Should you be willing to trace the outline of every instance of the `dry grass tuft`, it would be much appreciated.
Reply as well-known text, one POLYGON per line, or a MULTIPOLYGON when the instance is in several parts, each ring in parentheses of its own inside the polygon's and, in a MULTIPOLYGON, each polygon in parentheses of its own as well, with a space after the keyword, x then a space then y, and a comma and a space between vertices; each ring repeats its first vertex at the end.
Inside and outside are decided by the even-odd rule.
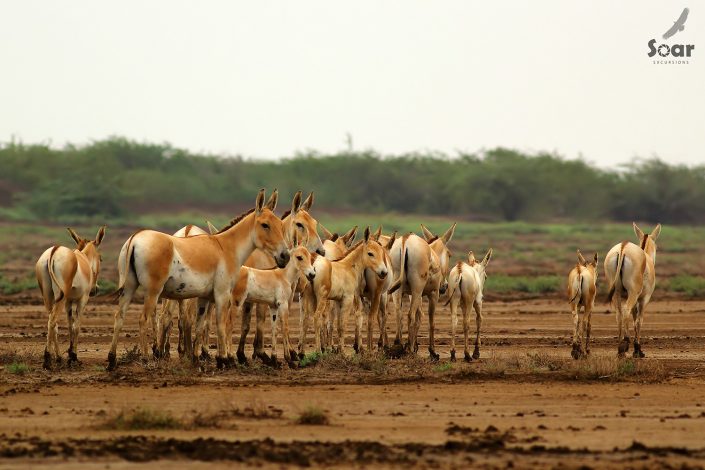
POLYGON ((296 424, 307 425, 327 425, 331 423, 326 412, 323 410, 317 407, 309 405, 307 408, 302 411, 296 420, 296 424))

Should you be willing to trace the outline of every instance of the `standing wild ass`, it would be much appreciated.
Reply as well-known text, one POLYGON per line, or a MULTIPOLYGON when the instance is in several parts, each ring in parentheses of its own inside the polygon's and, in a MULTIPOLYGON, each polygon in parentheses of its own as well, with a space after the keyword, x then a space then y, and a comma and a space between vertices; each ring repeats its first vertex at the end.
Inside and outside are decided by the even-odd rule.
MULTIPOLYGON (((294 247, 291 252, 291 260, 285 268, 267 269, 263 270, 244 266, 240 268, 239 278, 233 291, 233 306, 231 310, 231 316, 237 318, 237 313, 241 311, 246 303, 264 304, 271 311, 272 329, 271 354, 271 364, 276 366, 277 332, 278 323, 282 321, 283 337, 283 346, 286 359, 290 360, 289 353, 292 349, 287 335, 288 329, 288 314, 300 276, 304 276, 310 283, 315 277, 316 273, 311 263, 314 257, 307 248, 299 243, 298 235, 294 235, 294 247)), ((228 364, 235 364, 235 357, 232 350, 232 326, 234 322, 230 321, 227 335, 228 345, 228 364)))
POLYGON ((464 360, 470 362, 472 358, 477 360, 480 356, 482 313, 483 290, 486 277, 486 268, 491 258, 493 250, 490 248, 481 262, 477 262, 472 251, 468 253, 468 263, 458 262, 454 269, 450 272, 448 281, 449 287, 448 303, 450 303, 451 315, 451 361, 456 361, 455 340, 455 333, 457 325, 457 309, 460 304, 463 314, 464 348, 464 360), (469 313, 471 306, 476 311, 476 338, 472 357, 469 352, 469 334, 470 326, 469 313))
MULTIPOLYGON (((218 351, 216 360, 219 366, 226 359, 224 314, 229 307, 232 291, 243 262, 258 247, 275 258, 278 266, 285 267, 289 260, 289 252, 283 236, 282 222, 272 211, 265 207, 265 192, 263 188, 257 195, 255 208, 232 220, 231 224, 215 235, 180 238, 152 230, 141 230, 132 235, 123 246, 118 259, 119 279, 119 308, 115 315, 114 331, 108 359, 108 370, 115 370, 117 344, 126 311, 137 288, 143 286, 145 293, 143 309, 139 322, 140 332, 140 348, 143 356, 147 355, 146 321, 154 313, 158 297, 176 299, 199 298, 199 315, 196 336, 197 342, 203 326, 205 303, 212 299, 215 303, 218 351)), ((188 335, 184 341, 191 341, 188 335)))
POLYGON ((604 263, 605 275, 610 285, 607 301, 612 303, 617 318, 619 339, 618 354, 622 357, 629 349, 629 340, 628 315, 632 313, 634 328, 634 349, 633 356, 637 358, 646 357, 641 348, 641 331, 644 315, 644 310, 650 299, 655 287, 655 277, 656 241, 660 235, 661 225, 657 225, 651 234, 646 234, 633 222, 633 229, 641 245, 625 241, 612 247, 605 257, 604 263), (622 295, 623 291, 627 294, 626 305, 622 307, 622 295))
MULTIPOLYGON (((365 268, 371 269, 381 278, 385 278, 388 274, 388 269, 384 262, 384 249, 378 242, 371 238, 369 226, 365 230, 363 240, 358 242, 340 259, 331 261, 323 257, 317 257, 314 263, 317 277, 304 288, 302 306, 305 315, 309 315, 313 312, 314 319, 315 351, 321 351, 322 321, 330 299, 337 302, 340 309, 340 313, 337 319, 338 341, 337 350, 342 353, 344 345, 344 328, 348 318, 355 304, 359 300, 365 268)), ((306 332, 302 331, 299 346, 299 355, 304 354, 306 345, 304 340, 306 332)))
POLYGON ((97 249, 104 238, 106 227, 102 226, 99 230, 94 240, 88 240, 81 237, 72 229, 68 228, 69 233, 77 245, 75 250, 61 246, 49 247, 39 258, 35 267, 36 278, 42 295, 45 307, 49 314, 47 340, 44 356, 43 367, 48 370, 51 366, 51 352, 53 348, 57 363, 61 362, 58 340, 58 317, 61 311, 66 311, 69 328, 70 345, 68 351, 68 363, 77 362, 77 344, 80 327, 80 321, 91 292, 96 289, 101 260, 101 257, 97 249))
POLYGON ((409 294, 411 298, 407 317, 408 339, 406 346, 415 353, 418 349, 417 339, 422 317, 422 297, 426 296, 429 301, 429 355, 434 360, 438 360, 439 356, 435 351, 435 310, 440 294, 445 292, 447 285, 446 279, 449 268, 449 261, 451 254, 447 246, 453 235, 456 226, 455 222, 442 236, 436 236, 422 225, 422 229, 426 238, 422 238, 412 233, 396 240, 391 250, 392 262, 397 279, 391 288, 389 292, 393 294, 393 302, 396 310, 397 328, 395 343, 401 344, 402 338, 402 294, 409 294))
MULTIPOLYGON (((393 276, 387 276, 384 278, 379 278, 374 271, 368 268, 364 274, 365 285, 362 295, 370 304, 366 306, 368 309, 367 338, 367 348, 372 351, 373 325, 373 321, 376 316, 380 334, 378 341, 378 347, 383 348, 388 346, 388 339, 386 331, 386 320, 388 297, 388 292, 394 281, 393 276)), ((381 235, 381 225, 374 238, 384 247, 384 262, 389 272, 393 271, 391 258, 389 253, 396 239, 397 233, 395 230, 391 236, 381 235)), ((356 339, 360 332, 360 323, 362 319, 362 315, 358 315, 358 325, 356 329, 356 339)))
MULTIPOLYGON (((291 209, 284 213, 281 219, 283 226, 285 240, 290 244, 296 236, 311 253, 315 252, 324 256, 326 252, 317 230, 319 222, 311 216, 309 212, 314 202, 314 192, 310 193, 302 203, 302 194, 299 190, 293 198, 291 209)), ((256 316, 256 329, 255 333, 253 358, 258 357, 267 364, 270 360, 264 349, 264 323, 269 308, 263 304, 255 304, 256 316)), ((252 304, 246 304, 242 310, 242 328, 237 353, 238 361, 242 363, 246 362, 244 351, 247 336, 249 332, 251 320, 252 304)), ((259 269, 270 269, 274 268, 271 258, 260 250, 256 250, 246 261, 243 266, 259 269)), ((286 345, 291 343, 288 329, 288 309, 285 313, 287 318, 282 320, 283 333, 286 337, 286 345)), ((297 356, 294 350, 285 351, 285 357, 289 362, 297 360, 297 356)), ((301 292, 304 286, 299 285, 296 292, 301 292)))
POLYGON ((570 305, 573 319, 573 340, 571 356, 575 359, 586 356, 590 353, 591 315, 594 304, 596 292, 597 270, 598 254, 594 253, 594 259, 590 262, 586 261, 578 249, 577 254, 578 260, 576 265, 569 274, 568 279, 568 301, 570 305), (581 305, 584 310, 582 323, 579 318, 579 313, 581 305))

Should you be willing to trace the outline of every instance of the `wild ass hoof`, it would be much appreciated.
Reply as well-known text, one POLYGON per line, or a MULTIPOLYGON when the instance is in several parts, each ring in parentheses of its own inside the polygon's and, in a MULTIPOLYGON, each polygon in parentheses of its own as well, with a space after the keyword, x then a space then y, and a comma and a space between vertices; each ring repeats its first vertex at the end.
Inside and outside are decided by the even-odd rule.
POLYGON ((299 356, 296 351, 293 350, 289 350, 288 358, 289 356, 288 362, 298 362, 299 360, 299 356))
POLYGON ((357 345, 359 344, 354 343, 353 346, 353 348, 356 354, 359 354, 361 351, 361 347, 357 345))
POLYGON ((202 361, 207 361, 211 359, 211 356, 207 349, 202 348, 201 351, 199 358, 202 361))
POLYGON ((278 360, 276 355, 271 355, 269 364, 270 366, 271 367, 275 369, 281 369, 282 365, 279 360, 278 360))
POLYGON ((464 354, 464 358, 465 362, 472 362, 472 357, 468 351, 465 351, 464 354))
POLYGON ((455 349, 452 349, 450 352, 450 361, 452 362, 456 362, 456 353, 455 349))
POLYGON ((474 349, 472 357, 476 360, 480 358, 480 350, 478 346, 476 345, 474 349))
POLYGON ((239 350, 238 350, 236 354, 237 360, 240 364, 245 365, 248 363, 247 357, 246 356, 243 351, 239 350))
POLYGON ((643 358, 646 356, 645 355, 641 349, 641 348, 640 344, 635 342, 634 345, 633 357, 636 358, 643 358))
POLYGON ((154 359, 160 359, 162 355, 157 346, 155 345, 152 346, 152 351, 154 359))
POLYGON ((235 356, 229 355, 228 355, 226 359, 226 367, 229 368, 235 368, 236 364, 236 360, 235 356))
POLYGON ((43 368, 47 370, 51 370, 51 355, 49 351, 45 349, 43 363, 43 368))
POLYGON ((73 364, 77 364, 79 361, 76 353, 70 350, 68 352, 67 350, 68 356, 68 363, 69 365, 73 364))
POLYGON ((271 358, 264 352, 255 352, 254 355, 257 358, 261 360, 264 364, 269 365, 271 364, 271 358))
POLYGON ((113 351, 108 354, 108 363, 107 370, 109 371, 113 371, 116 369, 117 363, 116 359, 116 355, 113 351))
POLYGON ((432 362, 438 362, 440 358, 440 355, 433 350, 433 349, 429 347, 428 352, 429 350, 429 356, 432 362))
POLYGON ((629 349, 629 339, 625 337, 620 343, 618 347, 618 355, 622 358, 629 349))
POLYGON ((571 356, 576 360, 580 358, 581 356, 580 346, 576 343, 573 343, 571 352, 571 356))
POLYGON ((404 348, 399 344, 396 344, 392 346, 385 349, 385 354, 390 358, 391 358, 395 359, 400 358, 406 354, 406 349, 404 348))
POLYGON ((299 362, 297 361, 296 361, 291 360, 287 361, 287 364, 290 369, 298 369, 299 367, 299 362))
POLYGON ((227 364, 227 358, 222 358, 218 356, 216 356, 216 369, 221 370, 225 369, 227 364))

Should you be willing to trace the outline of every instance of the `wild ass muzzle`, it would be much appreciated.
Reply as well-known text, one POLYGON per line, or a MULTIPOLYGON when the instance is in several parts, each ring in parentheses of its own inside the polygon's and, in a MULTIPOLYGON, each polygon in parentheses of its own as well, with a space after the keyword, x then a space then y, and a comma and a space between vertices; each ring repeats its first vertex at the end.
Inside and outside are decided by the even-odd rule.
MULTIPOLYGON (((265 192, 263 188, 257 195, 255 208, 232 220, 231 224, 215 235, 180 238, 152 230, 141 230, 132 235, 123 245, 118 262, 120 278, 119 287, 119 308, 116 313, 112 343, 108 358, 108 370, 115 370, 117 343, 127 309, 137 288, 142 285, 145 295, 142 314, 139 323, 140 333, 139 340, 142 356, 147 357, 146 322, 155 309, 158 298, 177 299, 200 298, 194 350, 198 350, 198 342, 205 315, 205 304, 209 301, 215 301, 218 350, 216 360, 219 365, 226 359, 224 314, 230 306, 231 294, 242 264, 256 248, 262 249, 275 259, 278 266, 285 267, 289 260, 289 253, 283 234, 282 222, 265 205, 265 192)), ((186 336, 185 341, 192 340, 186 336)))
POLYGON ((596 291, 598 256, 596 252, 592 261, 586 261, 579 250, 577 250, 577 265, 569 272, 567 293, 573 319, 573 339, 571 356, 576 359, 590 355, 591 315, 594 305, 596 291), (583 316, 582 321, 579 316, 581 305, 583 309, 583 316))
POLYGON ((35 274, 45 307, 49 315, 47 337, 43 366, 46 370, 51 368, 53 350, 57 364, 61 362, 58 340, 58 316, 63 310, 67 314, 70 344, 67 354, 69 364, 77 362, 77 344, 80 328, 80 321, 91 293, 97 290, 97 281, 100 269, 101 257, 98 249, 105 235, 106 226, 102 226, 93 240, 83 239, 72 228, 67 229, 76 244, 76 249, 72 250, 66 247, 57 245, 47 249, 40 257, 35 266, 35 274))
POLYGON ((649 302, 655 287, 655 277, 656 241, 660 235, 661 227, 659 223, 650 234, 646 234, 633 222, 633 229, 639 241, 639 245, 626 241, 616 245, 609 250, 604 261, 605 276, 609 281, 609 291, 607 300, 615 310, 617 319, 619 340, 618 355, 623 356, 628 352, 630 343, 628 323, 628 314, 632 314, 634 329, 634 350, 633 355, 636 359, 645 357, 641 347, 641 331, 646 306, 649 302), (622 293, 626 293, 626 303, 622 304, 622 293))

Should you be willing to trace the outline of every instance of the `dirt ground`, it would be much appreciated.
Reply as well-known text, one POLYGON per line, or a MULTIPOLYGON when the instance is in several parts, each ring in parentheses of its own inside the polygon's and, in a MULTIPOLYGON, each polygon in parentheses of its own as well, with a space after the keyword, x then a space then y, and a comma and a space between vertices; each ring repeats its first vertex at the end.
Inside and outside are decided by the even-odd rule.
MULTIPOLYGON (((643 333, 645 359, 616 362, 615 317, 600 305, 593 317, 593 357, 585 362, 570 359, 571 318, 563 301, 535 301, 485 302, 482 357, 473 363, 449 362, 450 316, 445 306, 438 314, 436 339, 441 361, 435 364, 427 358, 427 325, 422 326, 419 356, 388 360, 379 354, 354 356, 349 335, 345 357, 332 355, 306 368, 274 370, 257 362, 223 371, 216 370, 212 361, 195 368, 172 353, 171 360, 128 361, 127 351, 137 343, 137 305, 128 313, 118 351, 124 361, 115 373, 104 371, 112 331, 113 305, 91 303, 82 323, 79 351, 80 366, 45 371, 40 367, 46 334, 46 315, 41 305, 0 306, 0 468, 119 468, 141 466, 212 467, 213 463, 238 463, 267 468, 291 465, 336 468, 352 467, 533 468, 702 468, 705 464, 705 301, 652 302, 647 313, 643 333), (114 428, 115 416, 137 410, 167 410, 180 424, 167 429, 114 428), (297 418, 312 407, 329 418, 328 425, 299 424, 297 418), (28 371, 17 371, 12 363, 27 363, 28 371)), ((62 351, 67 348, 66 319, 62 319, 60 337, 62 351)), ((299 337, 297 312, 291 317, 293 339, 299 337)), ((457 355, 462 359, 462 330, 457 355)))

